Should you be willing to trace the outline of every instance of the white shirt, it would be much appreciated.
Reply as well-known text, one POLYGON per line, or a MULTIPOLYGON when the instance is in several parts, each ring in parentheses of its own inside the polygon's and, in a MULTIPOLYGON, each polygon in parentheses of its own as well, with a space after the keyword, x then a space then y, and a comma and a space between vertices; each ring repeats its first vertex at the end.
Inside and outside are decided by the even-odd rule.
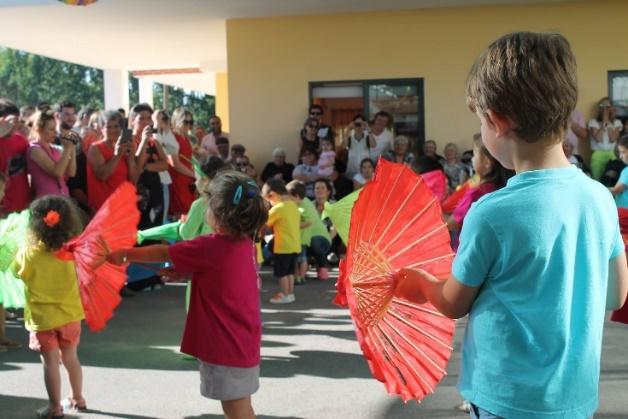
POLYGON ((368 142, 368 134, 365 132, 362 139, 358 140, 355 138, 355 134, 351 134, 349 143, 347 167, 346 172, 347 177, 352 178, 356 174, 360 172, 360 164, 363 159, 371 157, 368 142))
MULTIPOLYGON (((155 138, 160 144, 164 150, 167 155, 178 155, 180 147, 172 131, 167 131, 169 132, 157 133, 154 134, 155 138)), ((172 184, 172 179, 169 174, 168 170, 158 172, 162 184, 167 185, 172 184)))
MULTIPOLYGON (((622 124, 619 119, 615 119, 603 132, 602 142, 597 142, 591 134, 590 137, 591 151, 613 151, 615 146, 615 142, 610 142, 608 131, 609 128, 622 128, 622 124)), ((587 124, 588 128, 598 129, 601 127, 600 123, 597 119, 593 118, 587 124)))
POLYGON ((392 149, 393 141, 393 134, 390 130, 386 129, 378 135, 371 132, 376 141, 375 147, 370 150, 370 154, 372 161, 376 162, 379 157, 383 155, 387 152, 392 149))

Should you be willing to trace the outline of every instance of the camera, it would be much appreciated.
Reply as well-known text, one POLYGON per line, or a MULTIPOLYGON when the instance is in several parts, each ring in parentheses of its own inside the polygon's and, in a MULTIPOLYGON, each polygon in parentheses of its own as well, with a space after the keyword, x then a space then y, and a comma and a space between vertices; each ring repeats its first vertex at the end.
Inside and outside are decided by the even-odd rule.
POLYGON ((73 133, 66 133, 68 134, 64 134, 59 137, 63 140, 69 141, 73 144, 75 145, 79 143, 80 139, 80 138, 77 134, 73 133))
POLYGON ((362 122, 354 122, 354 126, 357 128, 362 127, 362 122))
POLYGON ((610 108, 611 106, 612 105, 605 103, 603 103, 598 106, 601 108, 610 108))

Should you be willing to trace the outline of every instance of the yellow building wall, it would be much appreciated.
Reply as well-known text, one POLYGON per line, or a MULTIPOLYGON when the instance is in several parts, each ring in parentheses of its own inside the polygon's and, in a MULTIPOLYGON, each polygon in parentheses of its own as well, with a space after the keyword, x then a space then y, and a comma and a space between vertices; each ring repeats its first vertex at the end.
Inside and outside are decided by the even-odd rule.
POLYGON ((244 143, 257 166, 271 159, 271 151, 274 146, 284 146, 293 162, 296 158, 298 133, 307 114, 309 81, 424 77, 425 121, 426 139, 436 139, 440 151, 448 141, 469 149, 472 134, 478 131, 479 123, 466 107, 464 90, 467 73, 475 59, 487 45, 502 34, 519 30, 542 31, 557 31, 568 37, 577 58, 580 93, 578 108, 588 119, 596 101, 607 94, 607 70, 628 69, 628 23, 628 1, 598 0, 573 3, 429 9, 409 11, 358 13, 315 16, 227 20, 227 39, 231 133, 234 141, 244 143))
POLYGON ((229 100, 228 77, 227 72, 216 73, 216 81, 215 110, 217 115, 220 116, 222 123, 222 129, 227 132, 230 132, 230 123, 229 100))

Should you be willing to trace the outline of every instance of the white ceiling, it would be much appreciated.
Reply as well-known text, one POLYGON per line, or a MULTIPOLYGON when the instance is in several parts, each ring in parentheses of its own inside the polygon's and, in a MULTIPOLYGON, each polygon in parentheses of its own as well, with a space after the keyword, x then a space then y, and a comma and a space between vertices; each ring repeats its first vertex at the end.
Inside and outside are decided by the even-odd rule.
POLYGON ((226 19, 253 17, 322 14, 348 12, 466 6, 494 4, 549 3, 569 0, 318 0, 101 0, 87 7, 66 6, 56 0, 0 0, 0 14, 1 18, 0 45, 98 68, 115 68, 131 70, 201 67, 204 73, 197 75, 167 76, 173 85, 214 94, 213 80, 215 72, 226 71, 227 56, 226 45, 226 19))

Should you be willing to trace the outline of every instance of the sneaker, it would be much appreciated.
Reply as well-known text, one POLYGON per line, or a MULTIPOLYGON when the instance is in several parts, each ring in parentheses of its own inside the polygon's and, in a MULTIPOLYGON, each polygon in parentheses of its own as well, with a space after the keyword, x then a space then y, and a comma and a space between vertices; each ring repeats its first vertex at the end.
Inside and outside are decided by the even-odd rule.
POLYGON ((324 267, 319 267, 317 270, 317 275, 320 281, 325 281, 329 279, 329 276, 328 269, 324 267))
POLYGON ((288 298, 290 303, 295 302, 296 300, 295 296, 294 294, 290 294, 286 297, 288 298))
POLYGON ((50 408, 51 407, 47 406, 42 408, 41 408, 36 411, 37 415, 38 418, 47 419, 60 419, 64 418, 63 409, 60 405, 58 407, 54 409, 50 409, 50 408))
POLYGON ((328 263, 329 262, 333 264, 338 263, 339 257, 334 253, 333 252, 328 255, 327 256, 328 263))
POLYGON ((456 406, 455 407, 456 410, 467 413, 470 413, 471 407, 471 405, 469 401, 465 400, 460 404, 456 406))
POLYGON ((268 301, 272 304, 286 304, 294 302, 294 294, 288 295, 284 295, 283 293, 279 292, 273 297, 268 301), (292 299, 291 300, 291 295, 292 295, 292 299))
POLYGON ((306 281, 304 277, 296 277, 295 280, 295 285, 302 285, 306 283, 306 281))

